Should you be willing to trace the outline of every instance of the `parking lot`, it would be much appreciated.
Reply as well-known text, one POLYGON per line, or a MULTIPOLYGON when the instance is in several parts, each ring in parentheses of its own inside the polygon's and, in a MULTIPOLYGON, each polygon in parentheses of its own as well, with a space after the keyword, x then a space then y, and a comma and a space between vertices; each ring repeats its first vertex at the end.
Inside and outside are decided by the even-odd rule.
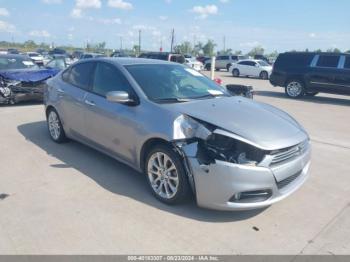
POLYGON ((298 100, 287 99, 281 88, 271 86, 268 81, 246 78, 234 78, 224 71, 217 73, 224 83, 252 85, 256 91, 255 100, 271 104, 286 111, 300 122, 310 134, 313 148, 312 163, 309 180, 299 191, 283 201, 263 210, 240 212, 220 212, 202 209, 196 206, 194 202, 179 206, 167 206, 157 201, 150 193, 145 178, 128 167, 102 154, 75 142, 59 145, 53 143, 48 136, 42 105, 30 104, 0 107, 0 157, 2 165, 0 171, 0 209, 0 254, 193 254, 348 254, 350 250, 350 170, 348 162, 350 158, 350 97, 321 94, 315 97, 298 100))

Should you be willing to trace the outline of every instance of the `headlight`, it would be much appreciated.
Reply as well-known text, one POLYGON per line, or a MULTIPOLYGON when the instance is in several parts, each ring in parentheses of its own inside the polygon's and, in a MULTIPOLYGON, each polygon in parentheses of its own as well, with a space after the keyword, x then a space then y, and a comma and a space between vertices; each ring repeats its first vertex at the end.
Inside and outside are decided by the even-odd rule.
POLYGON ((232 138, 216 134, 212 134, 209 139, 205 141, 202 148, 206 151, 210 159, 220 160, 232 163, 243 165, 255 166, 262 161, 266 154, 266 152, 253 146, 232 138))
POLYGON ((207 139, 211 133, 206 127, 197 121, 190 117, 186 115, 182 115, 175 119, 175 120, 173 124, 174 130, 174 139, 177 140, 194 138, 207 139))

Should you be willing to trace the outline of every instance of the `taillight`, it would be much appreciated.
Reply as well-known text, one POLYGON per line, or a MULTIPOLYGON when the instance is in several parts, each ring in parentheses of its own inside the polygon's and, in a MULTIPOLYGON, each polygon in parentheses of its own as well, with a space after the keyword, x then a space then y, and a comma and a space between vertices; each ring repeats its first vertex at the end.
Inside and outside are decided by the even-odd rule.
POLYGON ((223 83, 222 79, 218 78, 215 78, 214 80, 217 84, 222 85, 223 83))

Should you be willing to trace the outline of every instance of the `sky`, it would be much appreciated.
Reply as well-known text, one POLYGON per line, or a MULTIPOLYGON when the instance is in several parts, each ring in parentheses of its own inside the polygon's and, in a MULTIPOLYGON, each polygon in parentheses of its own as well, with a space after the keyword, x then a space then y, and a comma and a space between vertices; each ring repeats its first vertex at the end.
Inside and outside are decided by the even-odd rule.
POLYGON ((37 42, 53 43, 57 45, 70 45, 82 47, 88 43, 106 42, 107 47, 115 49, 124 48, 130 48, 138 43, 138 31, 141 30, 142 49, 158 51, 162 45, 164 51, 170 50, 171 31, 174 27, 176 44, 186 41, 193 43, 204 42, 211 38, 217 45, 216 50, 223 50, 225 41, 226 48, 247 52, 256 46, 263 46, 268 53, 276 50, 280 52, 288 50, 323 49, 338 48, 344 51, 350 49, 350 0, 217 0, 77 0, 0 0, 0 40, 21 42, 31 39, 37 42))

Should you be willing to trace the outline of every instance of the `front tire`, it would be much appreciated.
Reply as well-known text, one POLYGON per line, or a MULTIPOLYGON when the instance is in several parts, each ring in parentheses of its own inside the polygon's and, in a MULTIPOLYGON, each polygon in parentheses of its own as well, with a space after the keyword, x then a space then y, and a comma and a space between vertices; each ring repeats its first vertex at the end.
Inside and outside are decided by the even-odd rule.
POLYGON ((169 146, 162 144, 158 144, 148 154, 146 160, 145 172, 147 176, 148 183, 152 191, 156 198, 165 203, 170 205, 184 202, 188 197, 190 193, 190 187, 187 175, 180 156, 175 150, 169 146))
POLYGON ((286 84, 285 91, 286 95, 291 98, 295 99, 300 98, 304 95, 305 91, 304 84, 301 80, 297 79, 293 79, 295 80, 291 80, 286 84))
POLYGON ((205 67, 206 70, 209 71, 211 70, 211 64, 206 64, 205 67))
POLYGON ((268 77, 268 73, 265 71, 263 71, 261 72, 259 77, 264 80, 266 80, 270 77, 268 77))
POLYGON ((60 144, 66 142, 67 140, 61 121, 57 112, 55 109, 51 109, 48 111, 47 118, 47 123, 50 136, 53 141, 60 144))

